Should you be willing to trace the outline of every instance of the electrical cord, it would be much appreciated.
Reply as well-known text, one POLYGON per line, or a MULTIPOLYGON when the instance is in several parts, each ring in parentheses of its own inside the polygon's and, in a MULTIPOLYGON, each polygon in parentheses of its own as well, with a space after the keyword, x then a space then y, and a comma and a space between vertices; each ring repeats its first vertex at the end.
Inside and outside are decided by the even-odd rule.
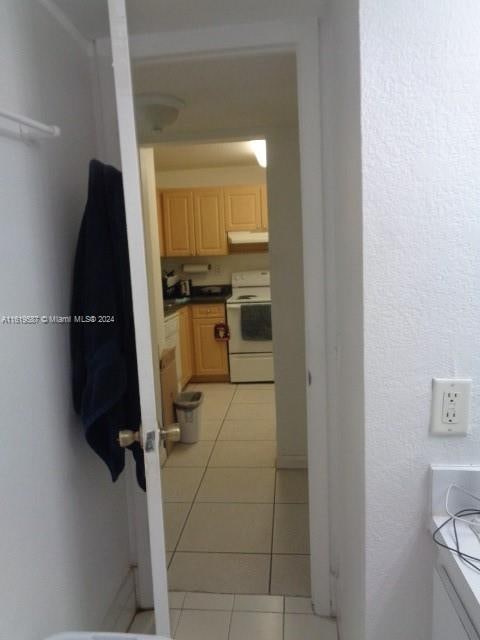
POLYGON ((476 571, 480 572, 480 558, 478 557, 472 556, 461 551, 459 538, 457 528, 457 520, 468 522, 465 518, 477 515, 480 516, 480 509, 463 509, 453 514, 433 532, 432 537, 433 541, 439 546, 456 553, 465 563, 476 571), (440 541, 438 537, 439 532, 450 523, 453 523, 453 527, 455 542, 455 547, 452 547, 440 541))

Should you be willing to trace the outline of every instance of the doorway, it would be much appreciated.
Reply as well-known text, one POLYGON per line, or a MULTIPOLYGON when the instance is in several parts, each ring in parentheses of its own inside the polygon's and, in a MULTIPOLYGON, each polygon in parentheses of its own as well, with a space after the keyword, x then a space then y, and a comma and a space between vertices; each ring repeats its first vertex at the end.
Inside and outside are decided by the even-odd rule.
MULTIPOLYGON (((315 534, 315 548, 312 552, 312 572, 313 598, 318 612, 330 612, 328 569, 329 563, 327 507, 326 422, 325 386, 326 372, 324 359, 325 347, 323 336, 324 316, 323 295, 318 296, 318 291, 322 292, 324 278, 318 275, 323 273, 322 238, 322 219, 317 214, 321 201, 321 186, 318 180, 320 170, 319 107, 317 46, 318 42, 317 28, 304 28, 302 33, 279 29, 270 37, 265 32, 257 33, 255 45, 249 31, 243 30, 246 47, 251 49, 273 46, 293 49, 296 54, 296 63, 299 70, 300 124, 300 147, 302 158, 302 199, 304 258, 304 285, 301 290, 317 291, 317 295, 305 307, 306 340, 308 356, 309 384, 307 391, 308 450, 315 451, 315 464, 309 468, 309 485, 315 487, 316 495, 315 504, 310 505, 311 522, 310 527, 315 534)), ((220 37, 213 45, 208 42, 203 42, 203 52, 210 49, 220 51, 227 47, 220 37)), ((188 42, 187 48, 195 55, 199 42, 188 42)), ((164 53, 172 54, 172 44, 170 40, 164 53)), ((185 39, 179 47, 185 54, 185 39)), ((162 55, 160 45, 157 49, 158 56, 162 55)), ((152 46, 148 54, 152 57, 152 46)), ((147 58, 146 49, 142 52, 147 58)))
MULTIPOLYGON (((173 448, 162 470, 169 589, 173 591, 310 597, 307 476, 305 468, 281 468, 276 432, 275 391, 271 340, 241 340, 240 307, 258 302, 275 306, 270 287, 269 224, 281 224, 282 209, 267 209, 267 169, 258 163, 252 141, 157 143, 153 146, 156 166, 158 214, 160 234, 160 259, 164 281, 165 351, 176 346, 177 389, 203 393, 201 429, 198 443, 180 443, 173 448), (225 219, 226 245, 217 242, 217 217, 213 217, 214 229, 208 233, 216 240, 206 249, 196 227, 192 247, 185 223, 185 203, 201 206, 203 196, 214 199, 225 219), (196 327, 205 324, 204 315, 216 309, 228 325, 230 340, 223 345, 230 364, 225 371, 228 380, 219 383, 215 364, 208 371, 202 354, 216 349, 215 341, 204 346, 205 336, 196 327), (203 255, 191 257, 192 248, 203 255)), ((259 58, 242 61, 244 72, 251 72, 259 58)), ((145 120, 137 114, 144 141, 149 135, 145 120)), ((283 192, 290 193, 295 173, 292 169, 283 192)), ((289 214, 299 213, 299 203, 291 200, 289 214)), ((270 173, 274 186, 279 183, 275 163, 270 173)), ((285 372, 280 371, 280 393, 285 392, 285 372)), ((200 208, 192 218, 193 227, 202 213, 200 208)), ((297 354, 305 347, 302 339, 297 340, 297 354)), ((282 369, 282 344, 276 357, 282 369)), ((300 430, 286 436, 301 438, 300 430)), ((302 412, 296 422, 306 421, 302 412)), ((288 161, 291 168, 295 166, 291 156, 288 161)), ((285 431, 285 419, 278 424, 285 431)), ((159 70, 154 75, 158 83, 159 70)), ((277 307, 286 301, 279 299, 277 307)))

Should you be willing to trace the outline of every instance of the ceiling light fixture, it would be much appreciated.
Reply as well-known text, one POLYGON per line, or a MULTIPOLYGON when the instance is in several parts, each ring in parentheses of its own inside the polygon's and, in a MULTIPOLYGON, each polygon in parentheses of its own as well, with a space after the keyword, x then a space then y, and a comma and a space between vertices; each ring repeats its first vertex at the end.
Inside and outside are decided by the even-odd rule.
POLYGON ((256 157, 258 163, 261 167, 265 168, 267 165, 267 159, 266 140, 251 140, 250 143, 251 148, 256 157))
POLYGON ((166 127, 171 125, 177 120, 180 110, 185 107, 185 103, 181 100, 173 96, 161 94, 155 94, 140 94, 135 97, 136 106, 141 119, 148 127, 152 131, 158 133, 162 131, 166 127))

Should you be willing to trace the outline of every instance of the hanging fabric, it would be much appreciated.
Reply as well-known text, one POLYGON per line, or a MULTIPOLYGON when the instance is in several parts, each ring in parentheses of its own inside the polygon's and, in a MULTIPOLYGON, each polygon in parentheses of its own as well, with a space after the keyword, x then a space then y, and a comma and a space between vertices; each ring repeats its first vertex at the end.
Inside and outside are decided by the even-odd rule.
MULTIPOLYGON (((89 168, 88 197, 78 239, 74 268, 71 310, 71 345, 73 401, 75 410, 82 420, 87 442, 109 467, 113 482, 117 480, 125 465, 125 450, 118 445, 118 431, 125 429, 139 430, 141 420, 131 285, 122 175, 118 170, 93 159, 89 168)), ((135 459, 138 484, 145 490, 145 475, 143 451, 136 441, 129 447, 135 459)))

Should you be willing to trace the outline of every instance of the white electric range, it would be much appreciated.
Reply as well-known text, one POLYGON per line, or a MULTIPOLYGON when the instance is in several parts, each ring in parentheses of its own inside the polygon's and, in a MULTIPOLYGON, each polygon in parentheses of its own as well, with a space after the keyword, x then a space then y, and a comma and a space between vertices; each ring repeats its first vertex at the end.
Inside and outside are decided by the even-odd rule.
POLYGON ((266 382, 274 380, 273 354, 273 342, 271 334, 271 304, 270 271, 250 271, 236 272, 232 274, 232 296, 226 301, 228 327, 230 332, 229 349, 230 374, 231 382, 266 382), (257 317, 254 321, 254 325, 248 324, 251 320, 249 310, 241 311, 252 305, 257 305, 255 309, 249 309, 256 312, 257 317))

